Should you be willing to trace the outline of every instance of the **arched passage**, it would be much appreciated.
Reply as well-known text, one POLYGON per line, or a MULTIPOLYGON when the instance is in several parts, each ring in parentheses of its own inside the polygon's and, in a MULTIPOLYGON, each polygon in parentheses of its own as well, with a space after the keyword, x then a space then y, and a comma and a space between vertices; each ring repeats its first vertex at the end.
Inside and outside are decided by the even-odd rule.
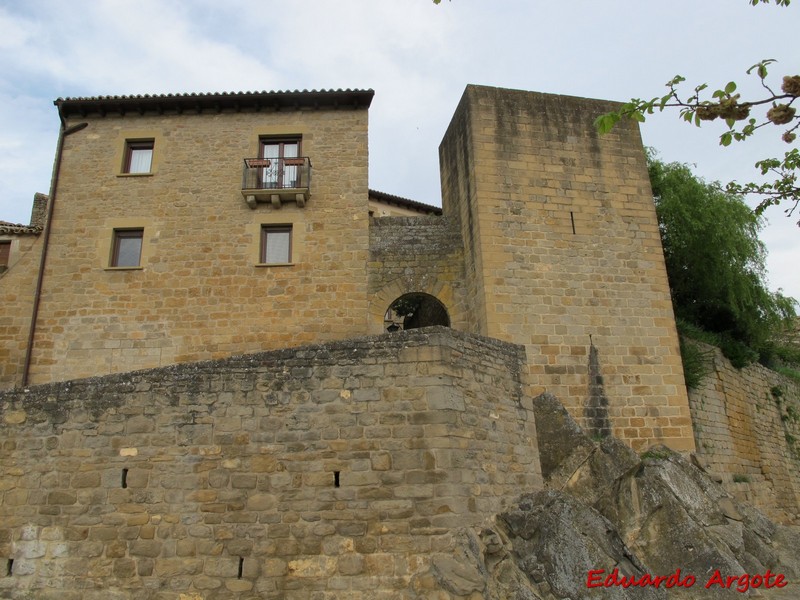
POLYGON ((393 331, 440 325, 450 327, 450 319, 446 308, 438 299, 431 295, 419 292, 404 294, 393 301, 387 310, 384 317, 384 330, 393 331))

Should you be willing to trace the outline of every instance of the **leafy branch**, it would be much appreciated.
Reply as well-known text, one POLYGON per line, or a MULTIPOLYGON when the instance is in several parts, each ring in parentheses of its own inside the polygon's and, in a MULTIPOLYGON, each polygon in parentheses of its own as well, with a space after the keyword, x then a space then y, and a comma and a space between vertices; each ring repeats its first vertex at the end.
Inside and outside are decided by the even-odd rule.
MULTIPOLYGON (((702 84, 695 87, 692 95, 684 99, 678 87, 686 80, 680 74, 667 82, 668 94, 648 100, 635 98, 621 105, 618 110, 601 115, 595 120, 595 126, 600 133, 608 133, 621 119, 631 119, 643 123, 648 115, 670 108, 678 108, 682 119, 699 127, 705 121, 724 120, 728 129, 720 135, 720 144, 727 147, 734 141, 743 141, 767 125, 786 126, 781 139, 791 145, 797 138, 797 131, 800 126, 800 117, 794 104, 800 96, 800 75, 785 76, 778 92, 767 82, 768 66, 777 61, 767 58, 747 69, 747 74, 757 76, 763 89, 763 97, 744 101, 737 92, 737 83, 729 82, 724 88, 715 90, 708 96, 708 84, 702 84), (758 118, 750 116, 760 108, 767 108, 766 112, 758 118)), ((763 197, 756 208, 756 214, 761 214, 768 207, 786 201, 791 204, 785 211, 790 217, 800 204, 800 187, 797 180, 797 175, 800 168, 800 156, 797 149, 793 149, 781 159, 770 158, 759 161, 755 165, 763 175, 776 176, 775 182, 758 184, 754 183, 740 184, 733 182, 726 188, 733 193, 751 193, 763 197)), ((750 0, 753 5, 768 0, 750 0)), ((778 0, 779 4, 788 5, 789 0, 778 0)))

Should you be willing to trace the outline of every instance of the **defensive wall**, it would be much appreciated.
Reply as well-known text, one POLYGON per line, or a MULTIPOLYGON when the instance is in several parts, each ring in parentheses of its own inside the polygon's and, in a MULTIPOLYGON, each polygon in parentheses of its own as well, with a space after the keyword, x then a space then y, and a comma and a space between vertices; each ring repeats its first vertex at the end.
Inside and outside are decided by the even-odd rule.
MULTIPOLYGON (((0 330, 0 352, 8 356, 0 386, 21 386, 25 361, 27 383, 38 384, 338 340, 384 331, 383 315, 394 300, 406 293, 427 294, 442 304, 452 328, 525 346, 531 397, 545 390, 556 394, 582 426, 596 435, 615 434, 636 449, 660 441, 679 451, 692 451, 694 443, 659 235, 637 124, 624 122, 604 137, 597 134, 592 119, 617 105, 603 101, 469 85, 440 146, 443 217, 369 218, 367 125, 372 91, 260 93, 62 99, 56 102, 69 134, 60 137, 47 258, 37 312, 28 281, 6 296, 10 327, 0 330), (297 144, 313 169, 304 201, 249 201, 243 160, 258 155, 269 141, 297 144), (284 264, 262 258, 265 237, 274 226, 290 232, 290 252, 284 264), (141 236, 139 264, 115 266, 113 249, 120 236, 132 231, 141 236), (125 153, 144 140, 151 150, 149 171, 127 172, 125 153), (28 344, 32 313, 36 312, 34 343, 28 344)), ((34 268, 13 277, 32 277, 34 268)))
POLYGON ((697 448, 697 456, 709 472, 717 476, 729 493, 758 507, 780 522, 800 521, 800 384, 758 364, 751 365, 739 370, 733 367, 717 348, 697 343, 704 353, 708 371, 699 388, 688 391, 697 448))
POLYGON ((432 583, 424 574, 436 553, 452 551, 454 529, 478 524, 505 507, 521 492, 542 487, 531 400, 523 395, 525 356, 521 347, 444 328, 434 328, 40 386, 1 394, 0 519, 0 597, 14 599, 102 600, 115 599, 204 600, 246 598, 404 598, 432 583))
POLYGON ((463 243, 466 304, 471 308, 467 331, 526 346, 532 396, 546 390, 557 396, 583 428, 599 436, 613 433, 637 450, 658 441, 682 452, 695 449, 673 313, 657 221, 638 127, 632 122, 621 122, 609 135, 599 135, 592 120, 618 106, 604 101, 469 85, 464 94, 440 146, 443 211, 460 221, 463 243))

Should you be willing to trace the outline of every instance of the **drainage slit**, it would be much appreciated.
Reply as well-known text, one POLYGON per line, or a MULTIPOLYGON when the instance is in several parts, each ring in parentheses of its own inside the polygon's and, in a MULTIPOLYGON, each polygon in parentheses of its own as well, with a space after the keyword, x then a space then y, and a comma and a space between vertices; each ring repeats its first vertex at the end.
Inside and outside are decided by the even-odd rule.
POLYGON ((340 471, 334 471, 334 487, 339 488, 340 486, 340 471))
POLYGON ((9 558, 7 562, 7 576, 12 576, 14 559, 13 558, 9 558))
POLYGON ((122 473, 121 484, 122 488, 127 488, 127 477, 129 469, 128 468, 124 468, 122 469, 122 473))
POLYGON ((243 566, 244 558, 240 556, 239 560, 238 571, 237 579, 241 579, 243 575, 243 566))
POLYGON ((572 233, 575 234, 576 234, 575 223, 574 218, 574 214, 571 210, 570 212, 570 214, 572 229, 572 233))

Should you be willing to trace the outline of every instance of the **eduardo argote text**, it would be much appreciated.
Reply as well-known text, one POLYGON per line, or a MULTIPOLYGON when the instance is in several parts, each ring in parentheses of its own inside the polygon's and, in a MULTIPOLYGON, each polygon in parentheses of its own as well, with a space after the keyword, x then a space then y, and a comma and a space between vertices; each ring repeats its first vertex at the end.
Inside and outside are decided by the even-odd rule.
MULTIPOLYGON (((691 574, 682 574, 680 569, 669 575, 660 575, 656 576, 646 573, 638 577, 633 575, 627 576, 619 574, 619 568, 615 568, 610 573, 602 569, 597 569, 588 571, 586 583, 587 588, 636 587, 692 588, 697 582, 697 578, 691 574)), ((773 573, 768 568, 764 574, 743 574, 735 576, 723 575, 719 570, 715 570, 705 581, 699 583, 706 589, 717 587, 725 589, 733 589, 743 594, 750 589, 762 588, 766 589, 787 587, 788 583, 783 574, 773 573)))

